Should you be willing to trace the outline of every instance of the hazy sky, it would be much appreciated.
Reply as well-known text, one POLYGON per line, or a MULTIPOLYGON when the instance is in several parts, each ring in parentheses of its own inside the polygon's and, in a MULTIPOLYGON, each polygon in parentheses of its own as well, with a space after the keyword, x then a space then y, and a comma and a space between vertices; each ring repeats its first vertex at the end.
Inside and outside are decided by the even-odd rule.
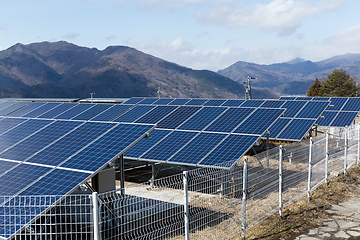
POLYGON ((319 61, 337 55, 348 53, 360 53, 360 0, 354 0, 160 0, 63 0, 59 1, 49 0, 0 0, 0 50, 4 50, 17 43, 29 44, 35 42, 64 40, 80 46, 93 47, 101 50, 111 45, 123 45, 132 47, 149 54, 195 69, 207 69, 215 71, 229 66, 237 61, 246 61, 261 64, 268 64, 288 61, 298 57, 313 61, 319 61))

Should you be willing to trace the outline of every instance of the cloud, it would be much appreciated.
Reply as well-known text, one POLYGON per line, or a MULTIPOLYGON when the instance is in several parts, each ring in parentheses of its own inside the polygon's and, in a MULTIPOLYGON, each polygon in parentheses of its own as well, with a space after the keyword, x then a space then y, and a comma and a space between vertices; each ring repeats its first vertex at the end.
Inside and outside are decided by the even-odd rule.
POLYGON ((116 38, 118 36, 116 35, 112 35, 110 36, 105 38, 105 40, 112 40, 116 38))
POLYGON ((67 39, 74 39, 80 36, 77 34, 72 33, 70 34, 69 34, 62 36, 62 38, 67 39))
POLYGON ((275 31, 281 36, 289 35, 295 32, 300 25, 301 20, 313 17, 326 12, 334 10, 346 3, 346 0, 322 0, 318 1, 302 0, 274 0, 267 4, 257 4, 253 6, 245 7, 241 4, 233 5, 225 5, 205 11, 198 11, 195 16, 199 21, 205 24, 216 24, 231 28, 242 28, 254 26, 257 26, 263 29, 275 31))

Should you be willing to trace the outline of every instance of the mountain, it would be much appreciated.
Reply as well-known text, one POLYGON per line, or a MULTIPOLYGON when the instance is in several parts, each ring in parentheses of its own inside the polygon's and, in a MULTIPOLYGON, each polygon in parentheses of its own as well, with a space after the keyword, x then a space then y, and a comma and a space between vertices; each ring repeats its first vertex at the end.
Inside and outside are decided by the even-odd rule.
MULTIPOLYGON (((158 88, 162 97, 222 98, 231 98, 238 97, 243 98, 245 89, 242 85, 226 77, 211 71, 203 70, 195 70, 166 61, 125 46, 111 46, 101 51, 95 48, 89 48, 77 46, 67 42, 61 41, 52 43, 48 42, 34 43, 26 45, 18 44, 0 52, 0 97, 35 97, 46 98, 51 97, 88 98, 91 92, 95 92, 95 97, 124 97, 147 96, 157 96, 158 88)), ((252 91, 254 98, 275 98, 274 93, 266 89, 260 89, 254 88, 252 91)))
POLYGON ((267 88, 272 90, 279 94, 305 95, 309 87, 317 77, 321 81, 336 68, 345 70, 357 79, 360 74, 360 54, 344 54, 346 55, 337 56, 318 62, 307 61, 301 58, 297 58, 289 62, 266 65, 261 65, 253 63, 242 62, 240 61, 222 70, 219 70, 218 73, 240 83, 246 80, 247 76, 257 77, 252 82, 252 87, 263 88, 267 88))

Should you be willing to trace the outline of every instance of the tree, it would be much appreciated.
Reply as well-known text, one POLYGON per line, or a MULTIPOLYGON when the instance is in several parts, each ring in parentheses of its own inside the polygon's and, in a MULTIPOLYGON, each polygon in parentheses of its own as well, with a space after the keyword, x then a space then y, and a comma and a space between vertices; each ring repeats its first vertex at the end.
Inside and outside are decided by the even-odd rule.
POLYGON ((319 90, 319 96, 336 97, 355 97, 359 96, 359 89, 360 89, 357 85, 355 79, 348 72, 341 69, 340 70, 336 69, 334 69, 332 73, 327 75, 327 79, 324 79, 321 84, 321 86, 319 90))
POLYGON ((321 82, 317 79, 319 78, 316 78, 313 84, 312 84, 307 92, 307 96, 309 97, 313 97, 320 96, 319 93, 321 86, 321 82))

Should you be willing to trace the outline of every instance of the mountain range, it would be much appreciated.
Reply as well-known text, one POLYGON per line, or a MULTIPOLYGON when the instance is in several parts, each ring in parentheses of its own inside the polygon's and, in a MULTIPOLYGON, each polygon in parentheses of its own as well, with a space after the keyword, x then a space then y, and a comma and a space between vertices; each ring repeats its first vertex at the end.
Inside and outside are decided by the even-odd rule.
POLYGON ((357 77, 360 72, 360 54, 348 54, 317 62, 306 61, 302 59, 295 59, 289 62, 267 65, 243 62, 238 62, 222 70, 216 72, 205 70, 196 70, 167 61, 126 46, 110 46, 103 50, 92 48, 81 47, 64 41, 58 42, 43 42, 24 45, 19 43, 7 49, 0 52, 0 97, 35 98, 88 98, 93 91, 98 98, 123 98, 139 96, 150 97, 160 96, 179 98, 185 97, 196 98, 244 98, 245 92, 243 84, 247 76, 257 77, 252 81, 252 92, 253 98, 275 98, 281 94, 286 95, 290 94, 303 95, 316 78, 321 80, 335 68, 340 68, 347 71, 353 76, 357 77))

